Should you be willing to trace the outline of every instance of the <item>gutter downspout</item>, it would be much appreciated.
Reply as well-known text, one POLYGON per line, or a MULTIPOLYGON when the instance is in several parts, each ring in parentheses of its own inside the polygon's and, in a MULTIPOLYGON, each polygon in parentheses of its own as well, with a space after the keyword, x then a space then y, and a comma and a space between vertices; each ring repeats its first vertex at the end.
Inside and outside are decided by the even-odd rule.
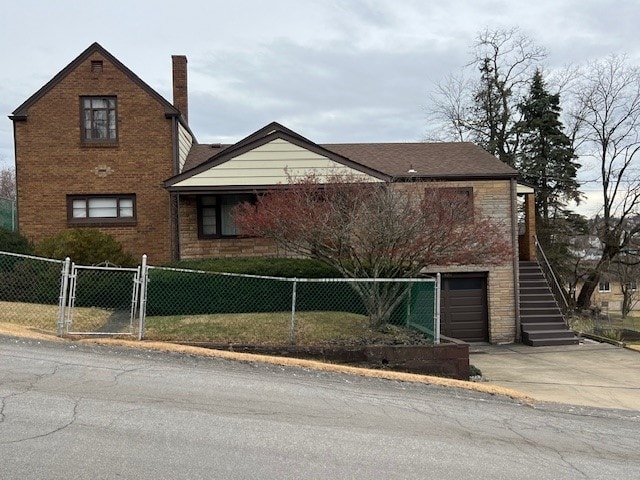
POLYGON ((520 299, 519 290, 519 260, 518 237, 517 199, 517 182, 515 178, 510 179, 511 187, 511 196, 512 232, 513 258, 512 256, 513 266, 513 280, 514 290, 515 312, 515 326, 516 330, 515 335, 516 342, 520 343, 521 339, 520 299))
MULTIPOLYGON (((168 192, 170 196, 170 218, 171 254, 173 260, 180 260, 180 254, 179 209, 179 198, 171 192, 168 192)), ((172 175, 176 176, 179 172, 179 136, 178 132, 179 126, 179 120, 177 116, 172 116, 172 147, 173 151, 172 168, 172 175)))

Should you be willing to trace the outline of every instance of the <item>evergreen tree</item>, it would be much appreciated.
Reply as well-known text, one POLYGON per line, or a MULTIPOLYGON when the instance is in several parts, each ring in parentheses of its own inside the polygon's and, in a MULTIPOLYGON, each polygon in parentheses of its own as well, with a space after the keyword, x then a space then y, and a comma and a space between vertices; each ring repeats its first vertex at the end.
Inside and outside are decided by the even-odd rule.
POLYGON ((552 94, 548 91, 541 71, 537 69, 532 78, 528 95, 519 106, 523 119, 515 125, 519 135, 519 149, 517 157, 517 166, 521 173, 524 181, 535 187, 536 197, 537 235, 552 264, 562 271, 562 262, 570 255, 568 241, 576 221, 575 214, 565 209, 568 200, 580 201, 579 185, 576 179, 579 166, 570 138, 564 133, 560 115, 561 110, 559 94, 552 94))
POLYGON ((580 166, 576 161, 577 157, 572 146, 572 142, 564 132, 560 116, 561 111, 559 94, 552 94, 547 90, 541 71, 537 68, 531 82, 529 94, 519 106, 523 118, 517 125, 520 143, 517 165, 525 181, 536 188, 536 208, 539 217, 546 223, 570 200, 580 201, 579 185, 576 179, 577 170, 580 166))

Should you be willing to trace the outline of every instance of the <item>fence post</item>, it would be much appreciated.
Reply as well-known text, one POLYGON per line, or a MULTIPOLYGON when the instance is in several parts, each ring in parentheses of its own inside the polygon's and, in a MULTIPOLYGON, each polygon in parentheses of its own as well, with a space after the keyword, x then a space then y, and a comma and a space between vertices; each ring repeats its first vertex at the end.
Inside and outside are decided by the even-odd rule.
POLYGON ((61 274, 62 274, 59 301, 58 319, 57 326, 57 335, 61 337, 64 333, 65 319, 65 310, 67 307, 67 299, 69 279, 69 273, 71 261, 69 257, 66 257, 61 274))
POLYGON ((296 323, 295 315, 296 309, 296 302, 297 282, 297 278, 293 278, 292 302, 292 307, 291 322, 290 326, 289 341, 293 346, 296 342, 296 335, 295 331, 296 323))
POLYGON ((411 313, 412 315, 411 309, 412 299, 413 283, 409 283, 408 297, 407 304, 407 312, 405 325, 408 327, 410 323, 411 313))
POLYGON ((144 336, 144 326, 146 315, 147 291, 148 279, 148 275, 147 256, 145 253, 142 257, 141 274, 140 294, 139 315, 139 322, 138 341, 142 340, 144 336))
POLYGON ((435 319, 434 317, 435 324, 435 328, 434 343, 439 345, 440 341, 440 318, 441 282, 441 274, 437 272, 436 276, 436 280, 435 289, 436 289, 435 296, 435 319))

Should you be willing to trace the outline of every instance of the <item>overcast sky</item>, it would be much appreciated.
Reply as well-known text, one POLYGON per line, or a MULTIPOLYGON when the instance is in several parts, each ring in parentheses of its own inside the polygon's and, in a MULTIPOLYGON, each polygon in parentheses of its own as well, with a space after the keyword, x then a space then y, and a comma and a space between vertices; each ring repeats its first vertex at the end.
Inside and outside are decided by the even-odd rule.
POLYGON ((425 138, 429 92, 437 81, 464 66, 470 60, 470 46, 480 30, 517 27, 549 52, 546 70, 603 57, 610 53, 627 54, 633 63, 640 63, 638 28, 640 21, 640 1, 636 0, 283 0, 183 0, 179 1, 151 0, 24 0, 3 2, 0 11, 0 99, 0 167, 14 164, 11 112, 95 40, 171 102, 171 54, 188 56, 190 125, 200 143, 236 141, 275 120, 318 143, 420 141, 425 138))

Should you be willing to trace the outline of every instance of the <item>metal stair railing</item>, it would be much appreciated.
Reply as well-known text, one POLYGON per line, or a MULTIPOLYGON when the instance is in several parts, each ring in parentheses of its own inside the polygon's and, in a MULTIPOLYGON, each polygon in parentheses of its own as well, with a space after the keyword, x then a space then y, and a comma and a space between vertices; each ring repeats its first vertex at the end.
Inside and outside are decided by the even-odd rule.
POLYGON ((535 236, 536 255, 538 262, 556 301, 566 320, 567 316, 571 314, 571 310, 566 295, 565 291, 560 284, 538 240, 537 236, 535 236))

